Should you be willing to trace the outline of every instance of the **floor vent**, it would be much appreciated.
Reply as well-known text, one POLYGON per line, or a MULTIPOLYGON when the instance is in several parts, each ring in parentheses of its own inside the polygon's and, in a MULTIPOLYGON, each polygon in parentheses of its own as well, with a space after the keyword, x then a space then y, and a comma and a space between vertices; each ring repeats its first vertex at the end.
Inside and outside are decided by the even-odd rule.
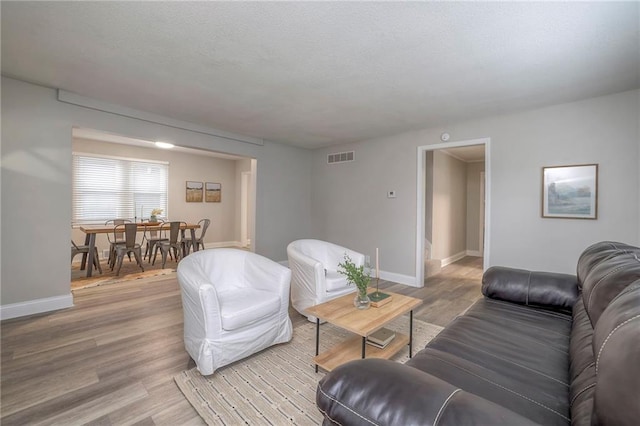
POLYGON ((350 152, 346 152, 338 153, 328 154, 327 161, 328 164, 332 164, 346 162, 350 162, 354 161, 355 157, 355 152, 353 151, 348 151, 350 152))

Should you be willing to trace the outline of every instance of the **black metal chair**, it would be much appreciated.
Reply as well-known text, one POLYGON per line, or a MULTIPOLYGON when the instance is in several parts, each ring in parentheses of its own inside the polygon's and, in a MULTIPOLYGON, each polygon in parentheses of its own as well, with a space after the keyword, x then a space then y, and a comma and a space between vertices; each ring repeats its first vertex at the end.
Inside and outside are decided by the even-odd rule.
MULTIPOLYGON (((88 255, 89 251, 89 245, 82 245, 78 246, 72 239, 71 241, 71 262, 73 262, 74 257, 79 254, 88 255)), ((99 259, 98 255, 98 251, 96 247, 94 247, 94 253, 93 262, 94 266, 98 269, 99 273, 102 274, 102 270, 99 259)), ((83 256, 81 267, 81 271, 85 269, 86 257, 83 256)))
POLYGON ((205 248, 203 240, 205 236, 207 229, 211 223, 210 219, 203 219, 198 222, 200 226, 199 231, 200 229, 199 235, 196 236, 195 243, 189 236, 184 239, 186 250, 186 255, 188 255, 191 249, 195 245, 195 249, 198 249, 201 245, 203 250, 205 248))
POLYGON ((116 276, 118 276, 121 268, 124 256, 133 253, 137 263, 144 273, 144 268, 142 264, 142 258, 141 245, 136 242, 137 236, 137 223, 126 223, 124 224, 116 225, 114 228, 114 236, 120 233, 124 233, 124 244, 116 244, 115 247, 116 251, 115 256, 117 264, 116 276))
MULTIPOLYGON (((121 231, 121 233, 112 235, 107 233, 107 238, 110 244, 109 253, 108 264, 113 270, 113 265, 115 262, 116 245, 122 245, 124 242, 124 235, 121 231)), ((131 223, 131 221, 127 219, 112 219, 105 222, 105 226, 113 225, 114 226, 121 225, 127 223, 131 223)))
POLYGON ((179 221, 174 221, 170 222, 165 222, 160 228, 165 231, 168 229, 169 233, 169 241, 159 241, 155 246, 154 254, 152 264, 155 264, 155 262, 158 250, 161 250, 162 260, 162 267, 164 270, 167 256, 173 248, 173 252, 176 262, 186 255, 184 232, 184 227, 186 227, 186 223, 179 221), (181 226, 183 226, 183 229, 181 233, 181 226))
POLYGON ((145 250, 143 258, 146 259, 148 254, 150 260, 154 249, 156 244, 161 241, 168 241, 169 239, 162 234, 161 230, 155 229, 149 229, 149 226, 154 226, 162 225, 165 221, 160 221, 156 222, 144 222, 144 231, 142 243, 145 247, 145 250))

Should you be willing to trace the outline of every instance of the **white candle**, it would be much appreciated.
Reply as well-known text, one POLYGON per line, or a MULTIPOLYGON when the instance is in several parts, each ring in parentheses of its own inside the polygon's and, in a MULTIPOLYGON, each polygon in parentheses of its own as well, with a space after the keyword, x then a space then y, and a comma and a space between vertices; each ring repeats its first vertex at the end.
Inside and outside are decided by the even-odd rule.
POLYGON ((379 250, 380 249, 376 248, 376 278, 379 278, 379 250))

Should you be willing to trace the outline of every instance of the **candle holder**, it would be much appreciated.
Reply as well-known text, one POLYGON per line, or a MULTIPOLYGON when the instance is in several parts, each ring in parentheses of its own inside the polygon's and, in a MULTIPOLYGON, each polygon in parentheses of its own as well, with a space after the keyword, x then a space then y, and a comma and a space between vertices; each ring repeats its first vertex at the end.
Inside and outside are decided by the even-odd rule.
POLYGON ((376 291, 372 293, 369 294, 369 297, 372 302, 379 302, 390 297, 390 295, 379 291, 379 279, 380 278, 376 277, 376 291))

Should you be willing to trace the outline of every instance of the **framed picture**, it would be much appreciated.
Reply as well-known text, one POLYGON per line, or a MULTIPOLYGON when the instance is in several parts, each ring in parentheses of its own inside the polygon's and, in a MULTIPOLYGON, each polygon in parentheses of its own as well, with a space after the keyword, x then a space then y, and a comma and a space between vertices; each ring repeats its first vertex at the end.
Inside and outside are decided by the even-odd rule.
POLYGON ((542 218, 551 218, 597 219, 597 196, 598 164, 586 164, 584 165, 575 165, 543 167, 542 180, 542 218))
POLYGON ((206 182, 205 187, 205 202, 221 202, 221 183, 216 183, 206 182))
POLYGON ((203 202, 203 182, 186 181, 186 202, 203 202))

